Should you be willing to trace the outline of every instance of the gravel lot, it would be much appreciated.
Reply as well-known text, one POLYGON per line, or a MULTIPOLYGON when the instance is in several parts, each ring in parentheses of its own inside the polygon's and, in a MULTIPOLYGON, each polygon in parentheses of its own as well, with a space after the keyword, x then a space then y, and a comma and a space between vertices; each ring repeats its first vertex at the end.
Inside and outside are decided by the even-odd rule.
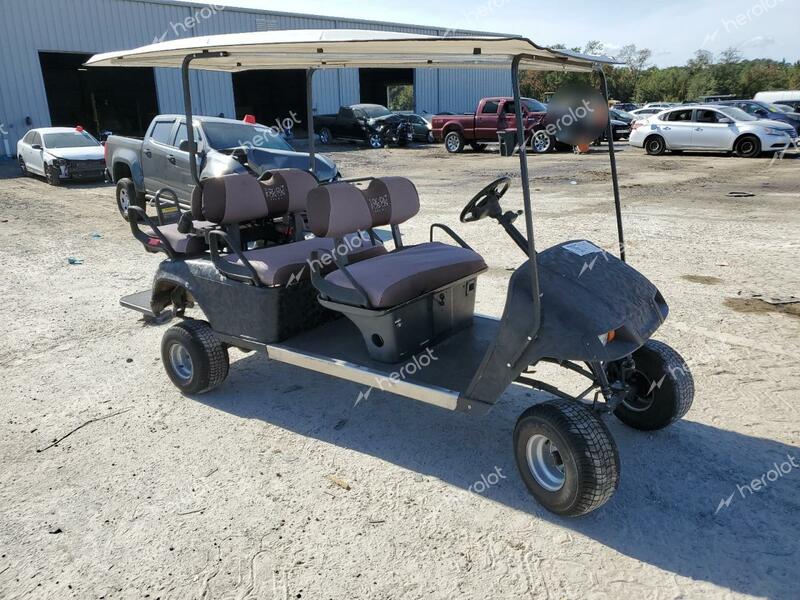
MULTIPOLYGON (((486 417, 467 417, 377 391, 354 407, 360 387, 232 350, 232 371, 224 386, 202 397, 183 398, 167 379, 159 359, 159 345, 165 326, 147 325, 117 303, 121 296, 147 288, 160 257, 144 253, 116 211, 111 185, 69 185, 56 190, 37 179, 22 179, 11 161, 0 162, 0 248, 3 259, 0 362, 4 390, 0 438, 0 598, 84 598, 433 599, 798 598, 800 484, 800 317, 800 270, 799 160, 792 156, 776 162, 704 155, 651 157, 624 145, 618 155, 630 262, 660 287, 672 310, 658 337, 682 352, 694 371, 697 398, 687 418, 661 433, 644 434, 607 420, 620 448, 622 475, 619 491, 605 507, 581 519, 563 520, 543 511, 529 496, 516 471, 510 437, 518 414, 545 396, 515 389, 486 417), (494 473, 498 482, 479 494, 473 484, 494 473), (52 441, 85 424, 54 447, 52 441)), ((447 155, 442 147, 373 150, 342 147, 330 149, 345 176, 403 174, 418 183, 423 211, 405 230, 408 241, 423 241, 433 220, 453 225, 487 260, 491 268, 479 283, 477 311, 498 316, 502 312, 507 278, 524 258, 495 223, 459 225, 457 215, 470 196, 498 175, 515 171, 517 162, 494 153, 447 155)), ((563 154, 531 157, 538 246, 585 237, 612 251, 616 238, 606 154, 597 150, 585 157, 563 154)), ((503 201, 507 208, 522 207, 518 179, 503 201)), ((567 375, 547 371, 553 382, 577 390, 567 375)))

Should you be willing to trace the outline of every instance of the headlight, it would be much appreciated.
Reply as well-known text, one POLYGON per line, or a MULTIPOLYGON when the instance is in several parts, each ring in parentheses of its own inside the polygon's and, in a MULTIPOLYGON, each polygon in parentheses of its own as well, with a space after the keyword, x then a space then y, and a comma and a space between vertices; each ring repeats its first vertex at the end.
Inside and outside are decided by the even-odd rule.
POLYGON ((765 131, 767 135, 772 135, 777 136, 788 135, 788 131, 786 130, 776 128, 772 128, 768 127, 765 131))

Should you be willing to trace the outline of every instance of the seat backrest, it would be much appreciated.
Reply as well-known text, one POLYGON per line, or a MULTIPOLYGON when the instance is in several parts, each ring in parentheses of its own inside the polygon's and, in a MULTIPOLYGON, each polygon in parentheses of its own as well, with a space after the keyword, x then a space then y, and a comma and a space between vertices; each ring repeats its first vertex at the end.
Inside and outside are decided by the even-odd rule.
POLYGON ((309 225, 313 233, 319 237, 340 238, 347 234, 380 226, 401 224, 417 214, 419 210, 419 196, 413 183, 404 177, 383 177, 372 180, 367 188, 363 190, 349 183, 343 182, 321 186, 311 190, 308 195, 307 206, 309 225))
POLYGON ((305 210, 306 199, 310 190, 318 185, 316 179, 309 173, 296 169, 278 169, 270 172, 267 178, 261 182, 249 173, 240 173, 230 174, 205 180, 197 203, 197 194, 193 195, 192 212, 195 219, 198 215, 207 220, 221 224, 235 224, 270 217, 278 217, 291 213, 305 210))

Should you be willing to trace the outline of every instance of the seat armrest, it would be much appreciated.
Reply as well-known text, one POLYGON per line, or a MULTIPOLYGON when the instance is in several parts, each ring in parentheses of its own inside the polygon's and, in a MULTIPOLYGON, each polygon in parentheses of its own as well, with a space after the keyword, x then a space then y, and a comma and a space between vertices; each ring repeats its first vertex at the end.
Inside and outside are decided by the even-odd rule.
POLYGON ((327 281, 322 274, 320 266, 324 263, 320 257, 320 253, 316 250, 311 253, 310 270, 312 284, 322 295, 326 299, 367 308, 373 308, 363 287, 356 281, 334 248, 342 241, 336 239, 332 253, 336 265, 343 273, 353 286, 353 289, 343 287, 327 281))
POLYGON ((174 190, 165 187, 158 190, 153 199, 158 219, 159 225, 163 225, 166 224, 164 216, 162 201, 162 196, 169 196, 172 204, 175 208, 179 217, 182 212, 179 203, 178 196, 174 190))
POLYGON ((435 223, 430 226, 430 242, 434 242, 434 229, 441 229, 446 233, 463 248, 473 250, 457 233, 448 226, 440 223, 435 223))
POLYGON ((213 229, 207 232, 210 253, 212 262, 217 270, 228 278, 240 281, 250 282, 257 287, 264 287, 257 272, 238 247, 232 242, 227 233, 219 229, 213 229), (241 261, 242 266, 236 265, 227 261, 223 260, 220 254, 220 249, 219 240, 222 239, 228 247, 237 257, 241 261))
POLYGON ((147 248, 156 251, 163 251, 173 260, 177 253, 155 223, 152 221, 143 208, 136 206, 129 206, 128 213, 129 222, 133 236, 147 248), (148 234, 139 227, 140 222, 143 222, 151 229, 155 236, 148 234))

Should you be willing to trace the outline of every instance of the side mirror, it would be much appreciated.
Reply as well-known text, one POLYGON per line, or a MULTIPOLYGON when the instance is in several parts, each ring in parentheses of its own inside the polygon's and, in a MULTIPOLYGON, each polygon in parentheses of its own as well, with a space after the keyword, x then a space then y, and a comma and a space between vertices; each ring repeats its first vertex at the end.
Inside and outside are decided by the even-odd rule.
POLYGON ((36 150, 40 151, 43 149, 41 145, 39 144, 34 144, 30 147, 34 150, 36 150))
POLYGON ((719 118, 717 122, 721 124, 733 124, 734 121, 732 119, 725 117, 721 117, 723 118, 719 118))
POLYGON ((189 152, 189 144, 188 140, 184 140, 180 143, 179 147, 179 151, 185 152, 189 152))

